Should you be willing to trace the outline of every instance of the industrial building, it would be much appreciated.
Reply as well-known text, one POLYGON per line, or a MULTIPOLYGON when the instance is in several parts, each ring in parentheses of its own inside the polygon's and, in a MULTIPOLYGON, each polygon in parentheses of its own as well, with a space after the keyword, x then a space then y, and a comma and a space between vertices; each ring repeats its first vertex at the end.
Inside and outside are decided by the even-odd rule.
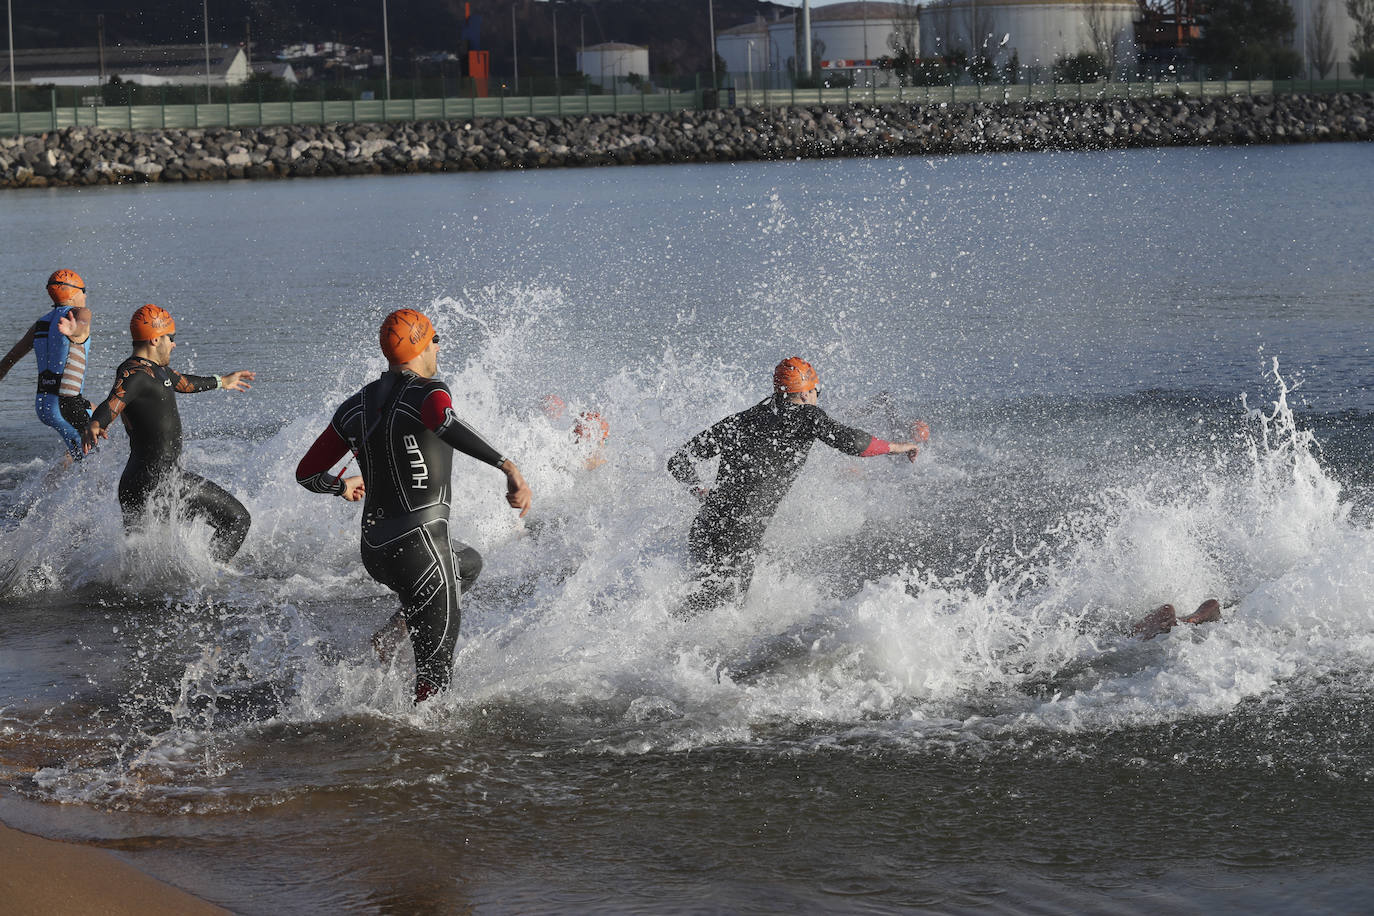
POLYGON ((207 49, 204 44, 159 46, 125 46, 16 50, 14 54, 15 82, 20 84, 63 86, 98 86, 106 84, 116 75, 121 82, 149 86, 189 84, 221 86, 243 84, 251 74, 248 60, 242 48, 209 45, 209 78, 207 82, 207 49))
MULTIPOLYGON (((915 6, 900 3, 862 0, 815 7, 811 10, 812 44, 812 69, 824 78, 826 71, 847 71, 858 85, 882 85, 889 74, 879 70, 878 59, 892 55, 901 42, 900 34, 906 32, 914 47, 916 39, 915 6)), ((769 20, 761 17, 754 22, 719 32, 716 37, 716 51, 740 86, 746 83, 746 74, 754 74, 756 88, 790 86, 800 55, 800 15, 793 15, 769 20)))

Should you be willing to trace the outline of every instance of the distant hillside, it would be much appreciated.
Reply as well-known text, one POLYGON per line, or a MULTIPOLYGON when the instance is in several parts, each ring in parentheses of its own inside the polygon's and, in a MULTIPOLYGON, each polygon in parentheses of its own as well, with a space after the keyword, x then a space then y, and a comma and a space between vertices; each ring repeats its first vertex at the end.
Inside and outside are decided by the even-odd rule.
MULTIPOLYGON (((684 74, 710 71, 707 0, 559 0, 557 7, 559 69, 567 74, 575 68, 575 53, 583 34, 588 44, 612 40, 648 45, 655 72, 684 74)), ((202 4, 177 0, 143 0, 122 10, 112 9, 107 0, 54 0, 54 6, 14 5, 15 48, 95 46, 102 13, 105 44, 159 44, 202 41, 202 4)), ((209 0, 211 41, 240 45, 251 32, 255 58, 265 58, 273 50, 295 42, 337 41, 381 51, 382 43, 381 1, 341 6, 332 0, 209 0)), ((387 0, 390 39, 394 59, 402 60, 423 52, 458 51, 464 6, 462 0, 387 0)), ((552 71, 554 3, 515 0, 514 12, 521 74, 552 71)), ((507 0, 471 0, 471 12, 482 17, 481 44, 490 51, 493 74, 511 72, 512 4, 507 0)), ((750 21, 757 15, 791 14, 794 7, 757 0, 713 0, 717 31, 750 21)))

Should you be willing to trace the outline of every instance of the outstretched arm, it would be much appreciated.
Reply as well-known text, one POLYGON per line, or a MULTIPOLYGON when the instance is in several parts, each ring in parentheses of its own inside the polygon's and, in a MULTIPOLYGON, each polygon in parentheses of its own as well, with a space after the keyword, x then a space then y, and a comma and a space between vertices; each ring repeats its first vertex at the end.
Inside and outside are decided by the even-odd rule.
POLYGON ((532 503, 532 491, 513 461, 503 456, 474 429, 461 420, 453 409, 450 395, 446 388, 437 387, 426 396, 421 406, 421 421, 445 442, 457 451, 494 466, 503 472, 507 479, 507 503, 520 510, 520 516, 524 518, 532 503))
POLYGON ((929 426, 923 421, 917 420, 912 422, 910 427, 912 437, 911 441, 900 443, 894 443, 889 445, 889 453, 906 453, 909 461, 914 461, 918 454, 920 445, 929 441, 929 426))
POLYGON ((255 378, 255 372, 248 370, 239 370, 219 377, 219 387, 225 390, 238 391, 245 391, 253 387, 247 383, 255 378))
POLYGON ((329 475, 329 469, 351 452, 348 444, 331 423, 317 438, 300 461, 296 470, 296 478, 298 483, 312 492, 339 495, 349 501, 357 501, 365 495, 363 479, 360 475, 344 478, 341 471, 334 475, 329 475))
POLYGON ((247 390, 252 387, 246 382, 255 378, 255 373, 247 370, 241 370, 221 376, 216 375, 202 376, 181 373, 168 369, 172 377, 174 390, 180 393, 194 393, 218 389, 241 391, 247 390))
POLYGON ((844 425, 832 419, 818 407, 810 407, 817 438, 840 451, 860 457, 871 457, 890 454, 906 454, 912 458, 918 451, 921 443, 929 438, 928 426, 918 420, 912 427, 913 439, 919 441, 889 442, 858 429, 844 425))
POLYGON ((436 386, 425 398, 421 406, 421 422, 452 448, 477 460, 499 467, 506 458, 473 428, 459 418, 453 408, 450 395, 446 388, 436 386))
POLYGON ((28 330, 0 361, 0 379, 4 378, 7 374, 32 348, 34 333, 34 326, 30 326, 28 330))

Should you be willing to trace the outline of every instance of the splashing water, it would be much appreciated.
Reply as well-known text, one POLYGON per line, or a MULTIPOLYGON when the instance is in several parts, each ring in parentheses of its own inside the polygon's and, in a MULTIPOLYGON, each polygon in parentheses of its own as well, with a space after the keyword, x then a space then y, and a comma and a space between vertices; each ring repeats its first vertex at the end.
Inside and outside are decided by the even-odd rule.
POLYGON ((13 533, 20 558, 45 557, 16 587, 33 595, 66 590, 126 609, 111 639, 138 660, 129 676, 98 684, 95 701, 119 708, 108 728, 84 735, 87 751, 34 776, 43 793, 119 806, 253 806, 275 796, 270 788, 210 789, 245 765, 238 745, 274 723, 328 723, 375 715, 443 736, 478 731, 493 709, 538 719, 542 741, 626 754, 806 738, 824 744, 852 734, 902 745, 1111 730, 1222 714, 1297 679, 1352 666, 1368 675, 1374 536, 1354 521, 1310 434, 1298 427, 1276 362, 1268 377, 1278 393, 1270 408, 1210 419, 1210 435, 1140 455, 1141 422, 1109 405, 1085 404, 1086 463, 1067 432, 1028 462, 1011 429, 951 410, 919 462, 859 462, 819 449, 774 522, 752 591, 740 605, 684 624, 671 617, 687 587, 683 539, 695 507, 663 471, 668 454, 694 430, 752 402, 748 370, 669 348, 597 380, 582 367, 597 342, 567 348, 566 302, 555 289, 482 290, 431 304, 442 337, 469 341, 467 360, 446 370, 459 413, 520 459, 536 494, 536 514, 523 525, 503 506, 500 478, 459 460, 453 488, 457 528, 486 555, 486 572, 466 602, 453 691, 416 712, 408 706, 409 658, 377 666, 366 637, 392 610, 391 596, 362 572, 356 553, 356 510, 306 494, 290 483, 296 458, 358 379, 343 379, 260 441, 213 439, 190 442, 186 463, 239 491, 255 520, 244 554, 228 569, 209 560, 206 531, 182 523, 125 539, 111 500, 121 449, 36 497, 13 533), (549 419, 537 405, 550 392, 612 419, 608 463, 589 472, 567 417, 549 419), (1128 636, 1131 621, 1162 602, 1186 609, 1213 595, 1223 600, 1224 620, 1143 643, 1128 636))

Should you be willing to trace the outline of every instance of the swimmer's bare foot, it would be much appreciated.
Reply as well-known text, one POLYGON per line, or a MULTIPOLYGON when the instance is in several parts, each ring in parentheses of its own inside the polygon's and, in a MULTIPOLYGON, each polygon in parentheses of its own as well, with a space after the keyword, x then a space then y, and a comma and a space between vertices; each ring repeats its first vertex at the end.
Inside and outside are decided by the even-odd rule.
POLYGON ((1181 623, 1198 624, 1217 621, 1221 619, 1221 609, 1218 599, 1208 599, 1202 603, 1194 613, 1182 619, 1181 623))
POLYGON ((372 635, 372 644, 376 655, 383 664, 389 664, 401 642, 408 634, 406 619, 403 611, 399 611, 385 624, 372 635))
POLYGON ((1130 635, 1144 640, 1148 640, 1168 631, 1177 623, 1175 608, 1170 604, 1165 604, 1154 610, 1144 618, 1135 624, 1130 635))

